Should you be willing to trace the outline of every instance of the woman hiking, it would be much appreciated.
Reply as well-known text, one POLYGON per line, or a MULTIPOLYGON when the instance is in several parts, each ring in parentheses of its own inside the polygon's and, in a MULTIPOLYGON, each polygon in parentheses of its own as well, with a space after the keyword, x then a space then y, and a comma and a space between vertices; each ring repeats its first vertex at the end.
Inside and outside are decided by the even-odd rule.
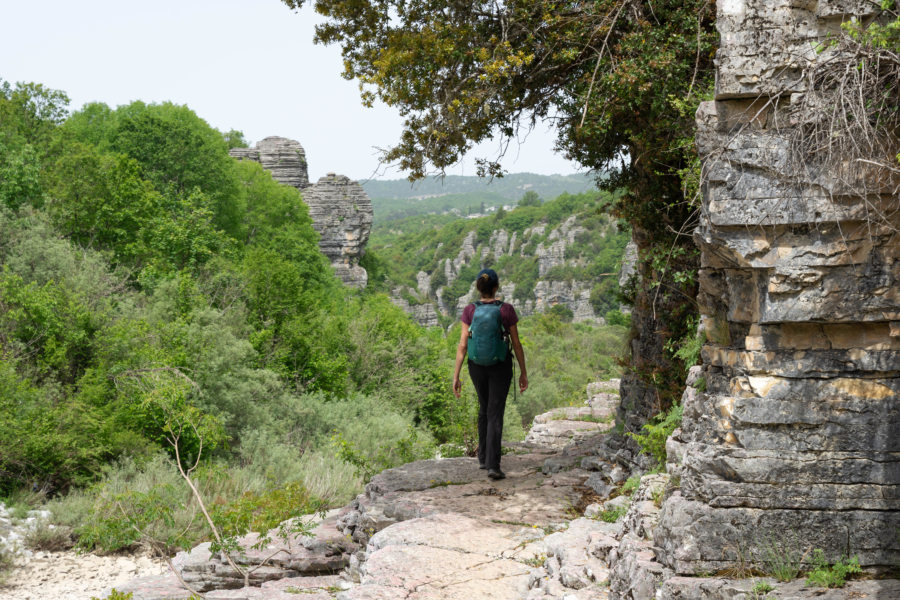
POLYGON ((509 350, 510 342, 520 368, 519 389, 523 393, 528 386, 524 353, 517 331, 518 316, 512 305, 495 299, 499 288, 499 277, 493 269, 483 269, 477 276, 476 287, 481 297, 480 301, 468 305, 461 314, 462 330, 457 352, 453 384, 454 395, 459 399, 462 385, 460 375, 463 359, 468 356, 468 371, 479 399, 478 431, 478 452, 479 468, 486 469, 488 477, 495 480, 504 479, 505 475, 500 468, 502 430, 506 400, 512 379, 512 357, 509 350))

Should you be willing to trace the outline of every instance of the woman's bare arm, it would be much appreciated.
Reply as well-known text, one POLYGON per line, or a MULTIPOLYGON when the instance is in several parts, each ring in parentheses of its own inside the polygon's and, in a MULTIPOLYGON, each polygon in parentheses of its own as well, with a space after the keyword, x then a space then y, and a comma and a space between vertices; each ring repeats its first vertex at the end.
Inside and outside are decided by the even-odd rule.
POLYGON ((520 341, 517 329, 517 325, 514 325, 509 328, 510 338, 514 352, 520 368, 519 385, 520 392, 524 392, 528 386, 528 382, 524 351, 520 341))
POLYGON ((453 377, 453 391, 456 397, 459 398, 461 393, 461 385, 460 374, 463 361, 467 353, 467 347, 469 327, 466 323, 462 323, 461 335, 457 350, 454 374, 453 377))

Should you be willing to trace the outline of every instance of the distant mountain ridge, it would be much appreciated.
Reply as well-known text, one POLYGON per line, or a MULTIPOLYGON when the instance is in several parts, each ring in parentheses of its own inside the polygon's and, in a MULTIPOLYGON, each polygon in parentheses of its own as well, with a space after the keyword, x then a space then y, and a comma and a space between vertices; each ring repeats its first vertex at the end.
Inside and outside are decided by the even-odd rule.
POLYGON ((489 179, 472 176, 461 176, 449 175, 443 178, 429 178, 412 183, 405 179, 389 180, 370 180, 361 182, 365 190, 372 199, 387 198, 397 198, 418 199, 468 193, 490 193, 515 202, 527 191, 533 191, 546 199, 554 198, 565 192, 576 194, 596 188, 595 176, 588 174, 554 175, 542 175, 530 173, 513 173, 500 178, 489 179))
POLYGON ((588 174, 556 175, 541 175, 530 173, 514 173, 493 180, 471 176, 447 176, 443 178, 431 178, 411 183, 405 179, 377 181, 371 180, 361 182, 373 205, 375 222, 391 221, 417 215, 455 213, 462 215, 482 213, 487 209, 515 205, 526 192, 533 192, 546 201, 564 193, 577 194, 597 189, 594 175, 588 174))

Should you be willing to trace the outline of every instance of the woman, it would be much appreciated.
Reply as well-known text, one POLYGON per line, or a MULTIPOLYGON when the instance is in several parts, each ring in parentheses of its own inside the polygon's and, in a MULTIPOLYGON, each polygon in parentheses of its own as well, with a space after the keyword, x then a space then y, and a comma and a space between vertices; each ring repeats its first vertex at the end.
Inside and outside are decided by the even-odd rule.
POLYGON ((462 330, 457 352, 453 384, 453 390, 456 397, 460 397, 461 389, 460 372, 464 357, 469 356, 468 370, 479 399, 478 433, 479 439, 478 452, 479 468, 487 469, 489 478, 496 480, 503 479, 505 475, 500 468, 502 430, 506 400, 512 379, 512 359, 504 339, 485 339, 494 335, 508 337, 520 368, 519 389, 523 393, 528 386, 524 354, 517 330, 518 317, 512 305, 495 299, 500 285, 497 273, 491 269, 484 269, 477 276, 476 287, 480 294, 481 300, 466 307, 461 316, 462 330), (470 351, 469 344, 473 333, 477 336, 470 351), (484 347, 500 349, 484 351, 484 347))

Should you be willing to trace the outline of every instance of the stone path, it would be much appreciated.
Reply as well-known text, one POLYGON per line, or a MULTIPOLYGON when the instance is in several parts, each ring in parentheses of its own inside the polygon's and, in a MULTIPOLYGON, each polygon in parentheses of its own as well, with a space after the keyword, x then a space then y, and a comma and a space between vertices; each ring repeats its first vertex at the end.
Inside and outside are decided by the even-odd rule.
MULTIPOLYGON (((276 600, 299 597, 325 600, 522 598, 575 600, 607 597, 608 573, 604 559, 618 525, 581 517, 589 501, 601 499, 585 484, 591 476, 607 490, 621 473, 613 473, 615 465, 598 457, 597 449, 610 450, 603 444, 618 397, 597 388, 584 408, 560 409, 539 417, 528 441, 509 446, 501 464, 508 477, 500 481, 489 480, 474 458, 435 459, 412 463, 377 474, 357 499, 316 526, 313 538, 300 538, 231 556, 241 566, 256 564, 273 553, 279 553, 252 574, 249 589, 221 555, 212 555, 206 543, 173 559, 182 577, 208 599, 233 598, 276 600)), ((134 594, 134 600, 181 600, 191 597, 173 574, 138 579, 117 589, 134 594)), ((241 542, 246 549, 258 539, 252 534, 241 542)))

